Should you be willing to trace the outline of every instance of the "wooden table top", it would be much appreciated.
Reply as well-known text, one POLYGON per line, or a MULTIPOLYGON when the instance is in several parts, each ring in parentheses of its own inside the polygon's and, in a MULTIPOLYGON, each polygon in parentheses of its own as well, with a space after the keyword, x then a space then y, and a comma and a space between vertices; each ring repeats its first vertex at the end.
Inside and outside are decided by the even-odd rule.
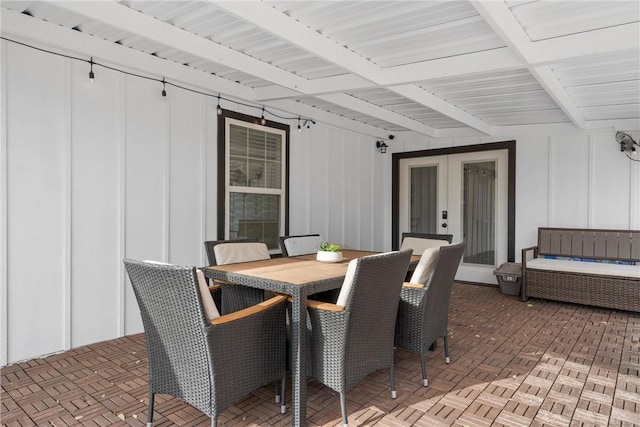
POLYGON ((251 276, 255 278, 281 282, 285 282, 296 285, 301 285, 316 281, 345 276, 349 262, 335 263, 325 263, 312 260, 305 260, 290 258, 274 258, 274 259, 206 267, 206 269, 235 273, 251 276))
MULTIPOLYGON (((345 276, 350 261, 359 257, 377 254, 380 252, 349 250, 343 250, 343 261, 334 263, 316 261, 315 254, 286 258, 271 258, 273 259, 215 266, 203 267, 206 269, 251 276, 255 278, 288 283, 295 285, 300 285, 345 276)), ((412 256, 411 262, 414 266, 419 260, 420 256, 412 256)))

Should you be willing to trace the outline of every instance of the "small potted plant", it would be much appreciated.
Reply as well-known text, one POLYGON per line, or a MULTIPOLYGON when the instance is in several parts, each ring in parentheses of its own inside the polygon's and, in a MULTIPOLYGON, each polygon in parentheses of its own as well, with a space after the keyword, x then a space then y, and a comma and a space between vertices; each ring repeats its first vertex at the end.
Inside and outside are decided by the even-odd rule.
POLYGON ((342 248, 340 245, 327 242, 323 242, 320 246, 317 255, 316 260, 324 262, 339 262, 343 261, 342 248))

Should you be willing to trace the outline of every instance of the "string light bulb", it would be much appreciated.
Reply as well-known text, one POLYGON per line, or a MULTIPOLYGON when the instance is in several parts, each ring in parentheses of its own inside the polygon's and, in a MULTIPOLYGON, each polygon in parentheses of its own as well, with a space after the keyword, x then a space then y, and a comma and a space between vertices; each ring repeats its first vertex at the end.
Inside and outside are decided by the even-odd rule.
POLYGON ((218 101, 217 106, 216 112, 217 110, 217 114, 219 117, 222 113, 222 109, 220 105, 220 95, 219 93, 217 97, 218 101))
POLYGON ((301 132, 301 127, 300 120, 301 120, 299 116, 298 119, 298 127, 297 125, 298 132, 301 132))
POLYGON ((266 120, 264 116, 265 108, 263 105, 262 109, 262 113, 260 121, 260 124, 264 126, 265 124, 266 126, 266 120))
POLYGON ((92 86, 94 83, 95 76, 93 70, 93 66, 94 62, 92 56, 89 63, 90 63, 89 81, 92 86))
POLYGON ((162 93, 161 92, 163 99, 166 99, 167 95, 166 89, 166 85, 165 78, 163 78, 162 81, 163 86, 162 93))

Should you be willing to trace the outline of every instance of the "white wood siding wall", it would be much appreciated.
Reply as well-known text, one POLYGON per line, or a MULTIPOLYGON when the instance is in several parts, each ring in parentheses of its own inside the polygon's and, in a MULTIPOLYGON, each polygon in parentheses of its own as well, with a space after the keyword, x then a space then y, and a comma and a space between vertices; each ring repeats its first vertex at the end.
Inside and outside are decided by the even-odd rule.
MULTIPOLYGON (((217 122, 215 99, 168 87, 168 99, 163 103, 160 84, 98 68, 94 86, 88 82, 86 65, 2 41, 0 112, 0 209, 0 365, 142 331, 138 308, 121 264, 124 257, 154 259, 189 265, 206 264, 202 241, 216 238, 216 142, 217 122)), ((390 152, 513 139, 517 139, 517 212, 516 249, 533 244, 538 225, 630 228, 640 228, 640 167, 624 158, 613 139, 613 132, 545 135, 536 131, 493 138, 434 141, 400 136, 390 143, 390 152)), ((290 156, 290 233, 317 232, 348 247, 387 251, 391 246, 391 154, 381 155, 375 148, 375 138, 319 124, 298 134, 292 121, 290 156)), ((243 113, 257 115, 257 110, 238 109, 243 113)))
MULTIPOLYGON (((93 86, 88 81, 86 64, 2 42, 2 132, 0 190, 2 243, 0 257, 1 296, 0 365, 143 331, 137 305, 122 265, 122 258, 153 259, 188 265, 206 265, 203 240, 216 238, 217 100, 168 86, 168 98, 162 101, 160 84, 100 68, 93 86)), ((384 204, 383 181, 374 175, 381 173, 384 161, 391 161, 375 152, 373 139, 320 125, 297 132, 297 121, 291 121, 291 233, 314 231, 348 246, 383 250, 386 244, 384 226, 389 220, 384 204)), ((253 116, 260 110, 237 109, 253 116)), ((234 109, 228 102, 223 107, 234 109)))
MULTIPOLYGON (((627 229, 640 229, 640 162, 633 162, 626 157, 615 140, 615 130, 609 129, 587 133, 563 126, 517 129, 511 134, 497 137, 429 140, 415 136, 406 138, 401 147, 396 147, 395 151, 412 151, 511 140, 516 140, 516 261, 520 261, 522 248, 537 244, 537 228, 542 226, 627 229)), ((640 135, 638 130, 625 129, 637 140, 640 135)))

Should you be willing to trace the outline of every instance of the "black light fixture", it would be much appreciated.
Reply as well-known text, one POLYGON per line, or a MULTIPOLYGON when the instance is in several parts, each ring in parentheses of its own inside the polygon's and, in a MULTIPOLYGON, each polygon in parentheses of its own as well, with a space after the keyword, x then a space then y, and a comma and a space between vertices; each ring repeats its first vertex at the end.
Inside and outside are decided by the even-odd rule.
POLYGON ((298 117, 298 124, 297 126, 298 132, 301 132, 301 119, 302 118, 298 117))
POLYGON ((220 105, 220 101, 221 97, 220 94, 218 94, 217 99, 218 100, 217 105, 216 112, 217 110, 217 114, 219 117, 222 113, 222 109, 220 105))
POLYGON ((640 159, 634 159, 630 156, 637 154, 636 146, 640 147, 640 145, 628 134, 621 131, 617 131, 615 137, 616 141, 620 144, 620 151, 625 153, 628 158, 635 161, 640 161, 640 159))
POLYGON ((166 99, 167 94, 166 89, 166 85, 165 78, 162 79, 163 88, 161 94, 163 98, 163 100, 166 99))
POLYGON ((263 105, 262 109, 262 113, 260 121, 260 123, 262 126, 266 125, 266 120, 264 116, 265 108, 263 105))
POLYGON ((387 150, 388 145, 382 140, 378 140, 377 142, 376 140, 376 147, 380 152, 381 154, 385 154, 387 150))
POLYGON ((93 66, 94 62, 92 56, 89 63, 90 63, 89 81, 92 86, 94 83, 95 76, 93 70, 93 66))

